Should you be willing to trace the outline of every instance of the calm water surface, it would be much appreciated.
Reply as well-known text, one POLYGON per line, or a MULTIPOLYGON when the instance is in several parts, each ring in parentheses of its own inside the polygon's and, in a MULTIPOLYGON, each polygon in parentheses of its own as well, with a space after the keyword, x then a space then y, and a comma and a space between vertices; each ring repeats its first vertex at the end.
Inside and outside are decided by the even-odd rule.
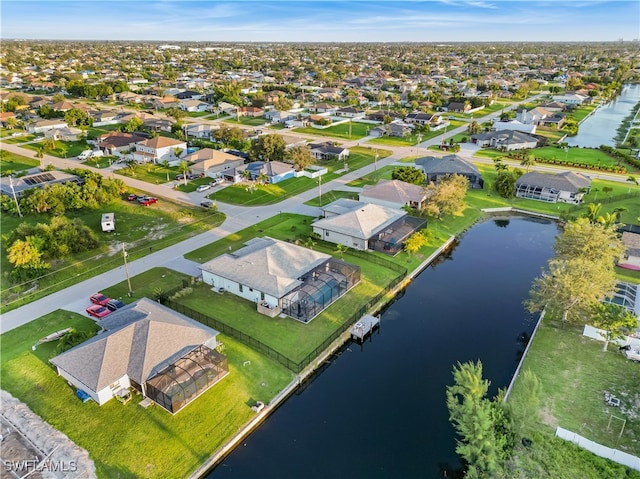
POLYGON ((571 146, 580 146, 597 148, 601 145, 615 146, 614 138, 617 130, 621 123, 630 113, 632 109, 640 100, 640 84, 624 85, 621 94, 613 101, 601 107, 593 114, 580 124, 578 134, 574 137, 567 137, 565 141, 571 146))
POLYGON ((524 340, 533 330, 534 320, 522 307, 532 281, 551 255, 557 228, 554 223, 513 216, 508 220, 490 220, 470 228, 448 256, 420 274, 399 298, 383 313, 380 332, 362 347, 351 342, 297 394, 288 399, 273 415, 209 475, 209 479, 240 478, 443 478, 445 468, 450 479, 461 465, 455 452, 455 438, 445 403, 445 388, 452 383, 452 368, 458 362, 482 360, 485 377, 491 380, 490 395, 508 385, 524 349, 524 340))

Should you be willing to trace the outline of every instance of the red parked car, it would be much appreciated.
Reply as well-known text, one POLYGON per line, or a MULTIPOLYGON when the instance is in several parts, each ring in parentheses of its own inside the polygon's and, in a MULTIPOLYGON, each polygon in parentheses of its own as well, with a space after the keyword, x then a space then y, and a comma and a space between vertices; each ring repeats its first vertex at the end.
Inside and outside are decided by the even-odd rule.
POLYGON ((110 298, 106 296, 101 293, 96 293, 90 297, 90 300, 93 304, 98 305, 104 306, 109 302, 110 298))
POLYGON ((98 304, 94 304, 85 309, 87 310, 86 311, 89 315, 94 317, 100 319, 110 314, 112 311, 106 307, 98 304))
POLYGON ((146 197, 142 200, 137 200, 139 201, 141 205, 148 206, 157 202, 158 201, 157 198, 153 197, 146 197))

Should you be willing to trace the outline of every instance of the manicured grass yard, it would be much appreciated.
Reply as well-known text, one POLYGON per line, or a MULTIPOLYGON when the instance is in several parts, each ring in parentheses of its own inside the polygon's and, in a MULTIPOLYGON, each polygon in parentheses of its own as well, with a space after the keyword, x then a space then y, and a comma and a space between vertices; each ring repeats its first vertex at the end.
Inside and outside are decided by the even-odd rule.
MULTIPOLYGON (((59 141, 55 141, 55 148, 52 150, 46 151, 47 154, 61 158, 69 158, 77 156, 83 151, 88 149, 92 149, 92 146, 88 145, 83 139, 79 141, 65 142, 59 141)), ((42 143, 30 143, 23 145, 23 148, 32 150, 36 152, 42 148, 42 143)))
MULTIPOLYGON (((226 203, 247 206, 253 206, 277 203, 287 198, 318 186, 318 180, 304 177, 286 179, 276 184, 255 185, 253 192, 249 187, 249 182, 230 186, 208 196, 212 199, 226 203)), ((350 149, 350 155, 346 161, 349 170, 356 170, 374 162, 375 154, 373 148, 355 147, 350 149)), ((336 173, 344 168, 345 162, 337 160, 330 160, 323 162, 317 162, 318 165, 326 166, 329 172, 321 178, 324 184, 336 178, 347 172, 336 173)), ((377 149, 379 160, 388 156, 392 153, 387 150, 377 149)))
POLYGON ((323 194, 321 199, 317 197, 304 203, 311 206, 324 206, 338 199, 343 198, 353 199, 358 200, 358 193, 347 191, 337 190, 333 190, 323 194))
POLYGON ((255 126, 259 126, 264 124, 268 121, 265 118, 259 117, 242 116, 238 118, 234 117, 227 119, 221 121, 232 124, 236 125, 255 126))
MULTIPOLYGON (((34 140, 38 137, 33 134, 21 134, 20 136, 12 137, 7 137, 6 134, 1 136, 3 143, 14 144, 18 144, 23 143, 34 140)), ((25 133, 19 130, 17 132, 25 133)))
POLYGON ((75 393, 47 362, 54 354, 55 342, 41 345, 34 352, 30 348, 39 338, 68 326, 95 331, 95 322, 76 314, 59 310, 21 327, 2 335, 1 370, 3 388, 24 402, 35 412, 81 447, 88 450, 101 478, 169 478, 186 477, 227 440, 255 414, 249 407, 257 400, 267 403, 293 379, 292 373, 264 356, 228 337, 219 336, 228 359, 230 373, 224 378, 174 416, 157 406, 144 409, 138 406, 141 396, 136 396, 125 406, 114 399, 101 407, 92 401, 83 404, 75 397, 75 393))
MULTIPOLYGON (((562 462, 563 477, 631 477, 640 478, 640 472, 634 471, 625 476, 623 467, 612 465, 558 439, 552 439, 556 426, 560 426, 606 446, 619 449, 636 456, 640 455, 640 394, 638 387, 640 372, 638 365, 625 358, 617 347, 610 345, 607 352, 603 351, 603 343, 582 336, 582 327, 578 325, 561 325, 559 321, 545 317, 524 362, 523 369, 529 369, 539 377, 542 386, 536 415, 526 423, 523 434, 534 439, 534 447, 531 451, 523 450, 518 460, 528 475, 516 477, 552 477, 542 475, 541 471, 558 468, 562 462), (610 407, 604 401, 604 390, 621 399, 621 406, 617 408, 610 407), (626 420, 624 431, 620 438, 622 423, 621 419, 626 420)), ((526 395, 518 379, 508 403, 518 410, 522 410, 526 395)))
POLYGON ((4 174, 8 171, 16 172, 36 167, 40 164, 39 160, 16 154, 6 150, 0 150, 0 174, 4 174))

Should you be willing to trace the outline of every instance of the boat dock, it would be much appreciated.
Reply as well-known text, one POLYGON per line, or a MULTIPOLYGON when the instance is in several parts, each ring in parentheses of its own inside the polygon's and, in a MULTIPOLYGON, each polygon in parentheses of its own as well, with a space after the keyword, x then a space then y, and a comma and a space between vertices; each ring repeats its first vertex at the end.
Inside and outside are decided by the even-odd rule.
POLYGON ((367 335, 371 334, 374 329, 379 327, 380 319, 381 318, 369 315, 365 315, 351 327, 351 337, 359 341, 363 341, 367 335))

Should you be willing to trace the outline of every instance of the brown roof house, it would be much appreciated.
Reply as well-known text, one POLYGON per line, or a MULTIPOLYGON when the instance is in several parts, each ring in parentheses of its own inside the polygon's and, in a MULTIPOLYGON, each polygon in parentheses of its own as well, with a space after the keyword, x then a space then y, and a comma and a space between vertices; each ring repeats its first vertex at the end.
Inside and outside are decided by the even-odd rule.
POLYGON ((625 252, 625 259, 619 263, 618 266, 629 269, 636 270, 640 270, 640 234, 626 231, 622 233, 622 242, 626 249, 625 252))
POLYGON ((197 175, 206 176, 213 178, 222 176, 225 171, 237 168, 244 164, 244 159, 242 158, 222 151, 209 148, 204 148, 191 153, 182 159, 192 164, 191 169, 192 173, 197 175))
POLYGON ((131 387, 170 412, 175 413, 206 391, 228 373, 227 358, 216 350, 218 332, 175 311, 147 298, 143 298, 105 317, 101 322, 104 331, 90 339, 55 357, 50 360, 62 377, 75 388, 84 392, 100 405, 114 398, 126 398, 131 387))
POLYGON ((360 202, 372 203, 393 208, 401 208, 405 206, 420 209, 427 196, 426 191, 423 186, 412 184, 397 180, 381 180, 375 185, 365 185, 359 195, 360 202))
POLYGON ((136 149, 133 153, 133 159, 139 163, 145 163, 149 162, 156 163, 161 163, 166 160, 173 166, 177 165, 186 154, 187 148, 187 142, 166 137, 159 136, 136 144, 136 149))

